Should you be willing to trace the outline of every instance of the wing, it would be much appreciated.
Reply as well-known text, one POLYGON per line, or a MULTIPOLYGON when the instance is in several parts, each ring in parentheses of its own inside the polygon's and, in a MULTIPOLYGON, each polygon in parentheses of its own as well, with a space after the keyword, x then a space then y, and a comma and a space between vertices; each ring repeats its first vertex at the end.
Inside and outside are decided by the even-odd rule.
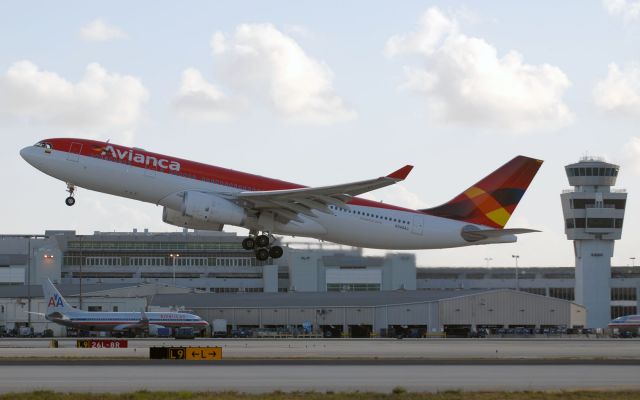
POLYGON ((286 223, 291 220, 303 222, 298 218, 298 214, 313 216, 312 210, 332 214, 328 205, 349 208, 346 204, 352 197, 397 183, 405 179, 413 168, 410 164, 386 176, 373 179, 344 184, 322 187, 267 191, 247 191, 234 194, 234 198, 242 203, 244 207, 260 211, 268 210, 273 212, 279 220, 286 223))

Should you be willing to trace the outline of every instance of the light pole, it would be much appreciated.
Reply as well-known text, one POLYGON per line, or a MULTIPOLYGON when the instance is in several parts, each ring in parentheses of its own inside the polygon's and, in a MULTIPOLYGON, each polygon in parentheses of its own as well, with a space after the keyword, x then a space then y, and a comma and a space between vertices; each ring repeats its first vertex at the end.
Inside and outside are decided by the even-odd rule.
POLYGON ((27 253, 28 260, 27 261, 27 283, 28 311, 27 316, 28 314, 28 321, 27 325, 31 328, 31 295, 30 291, 31 281, 31 272, 30 274, 31 268, 31 236, 26 236, 28 252, 27 253))
POLYGON ((512 259, 513 257, 515 260, 515 274, 516 290, 519 291, 519 282, 518 265, 518 261, 520 257, 519 255, 512 255, 512 259))
POLYGON ((486 267, 489 268, 490 264, 490 263, 493 259, 489 257, 485 257, 484 260, 486 264, 486 267))
POLYGON ((173 277, 173 285, 175 288, 176 283, 175 266, 175 259, 178 257, 180 257, 180 254, 171 254, 169 255, 172 261, 173 277))
POLYGON ((629 257, 632 263, 632 267, 635 267, 635 261, 636 257, 629 257))

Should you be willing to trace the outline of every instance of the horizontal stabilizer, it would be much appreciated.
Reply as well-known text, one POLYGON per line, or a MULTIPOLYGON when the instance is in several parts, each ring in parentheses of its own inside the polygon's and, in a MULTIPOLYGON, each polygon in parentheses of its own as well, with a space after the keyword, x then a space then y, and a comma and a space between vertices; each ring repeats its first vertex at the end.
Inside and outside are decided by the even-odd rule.
POLYGON ((527 233, 540 232, 540 231, 531 229, 521 228, 514 228, 510 229, 501 229, 479 230, 462 230, 461 235, 466 241, 473 242, 488 239, 498 238, 503 236, 521 234, 527 233))

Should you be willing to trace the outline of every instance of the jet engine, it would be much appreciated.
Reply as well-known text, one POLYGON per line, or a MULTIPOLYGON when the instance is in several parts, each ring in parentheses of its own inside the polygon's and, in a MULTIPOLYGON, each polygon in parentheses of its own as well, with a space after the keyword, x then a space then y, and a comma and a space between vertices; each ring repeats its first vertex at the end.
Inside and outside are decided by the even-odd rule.
POLYGON ((202 230, 221 231, 224 225, 224 224, 212 222, 208 222, 197 220, 191 217, 183 216, 181 211, 177 211, 164 206, 162 220, 166 223, 184 228, 202 230))
POLYGON ((182 216, 191 218, 206 223, 214 223, 236 225, 242 225, 246 217, 246 212, 244 208, 240 207, 235 204, 216 195, 204 193, 196 191, 187 191, 184 195, 182 206, 182 216))

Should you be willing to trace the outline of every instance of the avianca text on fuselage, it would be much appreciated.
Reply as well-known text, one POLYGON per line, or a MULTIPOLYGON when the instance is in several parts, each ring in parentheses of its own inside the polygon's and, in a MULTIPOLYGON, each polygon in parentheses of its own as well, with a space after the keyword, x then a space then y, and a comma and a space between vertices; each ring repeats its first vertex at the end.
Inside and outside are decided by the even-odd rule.
POLYGON ((44 140, 21 150, 21 156, 37 169, 66 183, 69 194, 65 201, 67 205, 74 205, 75 186, 164 206, 163 221, 177 226, 198 229, 220 230, 226 224, 247 228, 251 234, 242 242, 245 249, 254 251, 259 260, 281 257, 283 250, 275 241, 273 234, 304 236, 353 246, 384 249, 427 249, 514 242, 517 234, 533 231, 529 229, 504 229, 543 161, 518 155, 446 203, 433 208, 417 210, 361 199, 358 195, 403 181, 413 168, 409 164, 386 176, 344 184, 319 187, 310 187, 146 151, 92 140, 69 138, 55 138, 44 140))
POLYGON ((108 155, 117 160, 126 160, 132 163, 147 167, 158 167, 165 170, 177 171, 176 172, 180 171, 180 163, 176 161, 171 161, 164 158, 159 158, 149 155, 144 154, 139 152, 135 152, 135 149, 119 148, 115 148, 111 144, 104 147, 97 147, 95 148, 103 157, 108 155))

